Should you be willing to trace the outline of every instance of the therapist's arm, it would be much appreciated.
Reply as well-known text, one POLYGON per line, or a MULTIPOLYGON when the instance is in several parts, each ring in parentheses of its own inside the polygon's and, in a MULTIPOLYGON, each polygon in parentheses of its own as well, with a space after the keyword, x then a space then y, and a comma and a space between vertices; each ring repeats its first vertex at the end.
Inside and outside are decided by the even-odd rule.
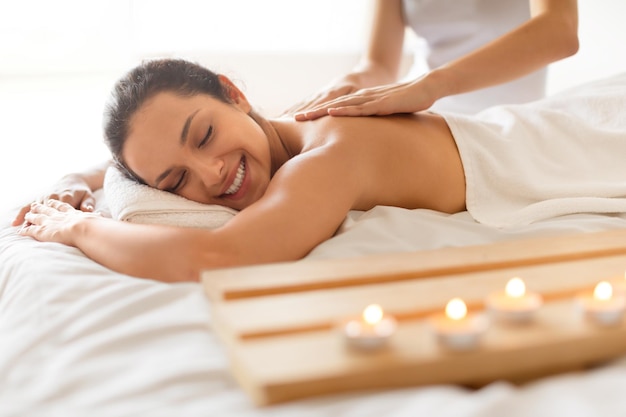
MULTIPOLYGON (((444 97, 473 91, 497 85, 520 78, 559 60, 576 53, 578 49, 578 13, 576 0, 530 0, 531 18, 523 24, 497 39, 470 53, 433 70, 416 80, 370 88, 320 104, 295 115, 296 120, 312 120, 326 115, 344 116, 387 115, 397 113, 412 113, 428 109, 438 100, 444 97)), ((371 55, 376 57, 375 47, 371 55)), ((385 57, 378 62, 385 62, 385 57)))
POLYGON ((374 4, 373 17, 366 52, 353 72, 367 72, 369 79, 360 88, 375 86, 395 82, 398 76, 401 62, 405 30, 401 0, 376 0, 374 4))
POLYGON ((283 113, 285 114, 293 114, 314 108, 335 99, 351 94, 365 88, 388 84, 396 81, 398 76, 401 62, 405 30, 401 0, 374 0, 373 5, 373 14, 365 52, 355 67, 349 72, 333 80, 329 84, 306 99, 294 105, 283 113))
POLYGON ((576 53, 579 47, 578 34, 578 9, 576 0, 530 0, 531 19, 520 26, 471 53, 434 70, 425 77, 425 81, 430 83, 435 92, 436 99, 451 95, 469 92, 514 80, 576 53))

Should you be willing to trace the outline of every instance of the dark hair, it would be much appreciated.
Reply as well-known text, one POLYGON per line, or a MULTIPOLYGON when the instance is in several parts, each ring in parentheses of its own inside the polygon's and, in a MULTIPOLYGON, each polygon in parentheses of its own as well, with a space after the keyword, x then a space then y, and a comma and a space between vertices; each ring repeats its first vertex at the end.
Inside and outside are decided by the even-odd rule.
POLYGON ((146 61, 131 70, 114 85, 110 100, 105 109, 104 118, 104 139, 115 161, 132 177, 138 179, 128 168, 121 157, 123 147, 129 133, 129 124, 136 111, 149 99, 162 92, 171 92, 183 96, 192 96, 200 93, 210 95, 224 102, 230 102, 226 92, 219 79, 217 74, 202 66, 182 59, 161 59, 146 61))

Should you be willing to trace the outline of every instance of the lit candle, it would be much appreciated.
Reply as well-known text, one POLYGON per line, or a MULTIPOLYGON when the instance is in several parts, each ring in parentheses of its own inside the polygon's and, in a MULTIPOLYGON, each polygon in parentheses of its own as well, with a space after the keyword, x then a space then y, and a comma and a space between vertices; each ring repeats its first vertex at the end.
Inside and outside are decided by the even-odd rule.
POLYGON ((394 333, 397 325, 394 317, 384 313, 381 307, 376 304, 371 304, 365 308, 360 318, 347 321, 343 327, 345 337, 349 345, 356 348, 367 350, 377 349, 385 345, 387 341, 394 333))
POLYGON ((488 310, 497 318, 503 321, 514 323, 523 323, 528 322, 533 318, 534 314, 541 306, 543 302, 542 298, 539 294, 527 291, 524 281, 518 277, 514 277, 507 282, 504 291, 496 292, 489 295, 486 302, 488 310))
POLYGON ((454 298, 447 303, 444 314, 440 314, 436 315, 431 318, 431 324, 441 344, 451 350, 460 351, 474 349, 479 343, 482 336, 485 332, 487 328, 487 322, 483 315, 468 314, 467 307, 465 303, 459 298, 454 298))
POLYGON ((614 294, 612 285, 606 281, 602 281, 597 284, 592 293, 583 293, 578 296, 578 302, 581 307, 586 317, 596 324, 604 326, 611 326, 620 324, 623 318, 626 302, 625 297, 621 294, 614 294))

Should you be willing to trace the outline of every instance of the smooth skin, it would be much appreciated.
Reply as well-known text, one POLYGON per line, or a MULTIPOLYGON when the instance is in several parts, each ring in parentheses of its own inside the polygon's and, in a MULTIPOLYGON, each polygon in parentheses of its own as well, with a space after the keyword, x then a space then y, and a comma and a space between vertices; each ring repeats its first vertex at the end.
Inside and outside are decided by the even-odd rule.
POLYGON ((523 77, 554 62, 575 54, 578 50, 578 9, 576 0, 529 0, 531 18, 527 22, 480 48, 441 67, 436 68, 417 79, 406 82, 396 83, 400 67, 405 31, 401 0, 377 0, 367 51, 361 62, 354 71, 340 78, 308 101, 297 105, 286 111, 300 121, 313 120, 327 115, 338 116, 388 115, 398 113, 410 113, 426 110, 443 97, 469 92, 501 84, 523 77))
POLYGON ((169 282, 196 280, 205 269, 300 259, 317 245, 333 236, 350 209, 367 210, 379 205, 430 209, 451 213, 465 210, 465 180, 461 160, 454 140, 444 119, 433 114, 362 118, 324 118, 305 125, 288 118, 266 120, 256 115, 243 93, 226 78, 220 76, 234 104, 224 103, 206 95, 183 97, 170 93, 160 93, 145 103, 131 120, 131 130, 121 155, 129 168, 149 185, 202 203, 219 204, 241 210, 232 220, 215 230, 132 224, 77 210, 72 205, 55 200, 32 204, 19 233, 43 241, 53 241, 77 247, 93 260, 121 273, 169 282), (239 188, 232 186, 242 161, 245 166, 245 175, 239 188))

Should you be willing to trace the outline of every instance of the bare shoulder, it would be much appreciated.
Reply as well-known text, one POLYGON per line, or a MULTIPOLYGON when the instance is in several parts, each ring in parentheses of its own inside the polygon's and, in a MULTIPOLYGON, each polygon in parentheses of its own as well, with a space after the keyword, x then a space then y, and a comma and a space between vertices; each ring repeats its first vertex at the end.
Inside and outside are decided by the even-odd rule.
POLYGON ((418 114, 403 114, 388 116, 354 117, 326 117, 300 124, 304 125, 302 132, 304 142, 303 153, 323 146, 340 145, 357 150, 379 150, 391 146, 408 147, 412 149, 417 146, 419 141, 428 138, 441 137, 446 140, 452 139, 446 123, 442 116, 426 113, 418 114))

